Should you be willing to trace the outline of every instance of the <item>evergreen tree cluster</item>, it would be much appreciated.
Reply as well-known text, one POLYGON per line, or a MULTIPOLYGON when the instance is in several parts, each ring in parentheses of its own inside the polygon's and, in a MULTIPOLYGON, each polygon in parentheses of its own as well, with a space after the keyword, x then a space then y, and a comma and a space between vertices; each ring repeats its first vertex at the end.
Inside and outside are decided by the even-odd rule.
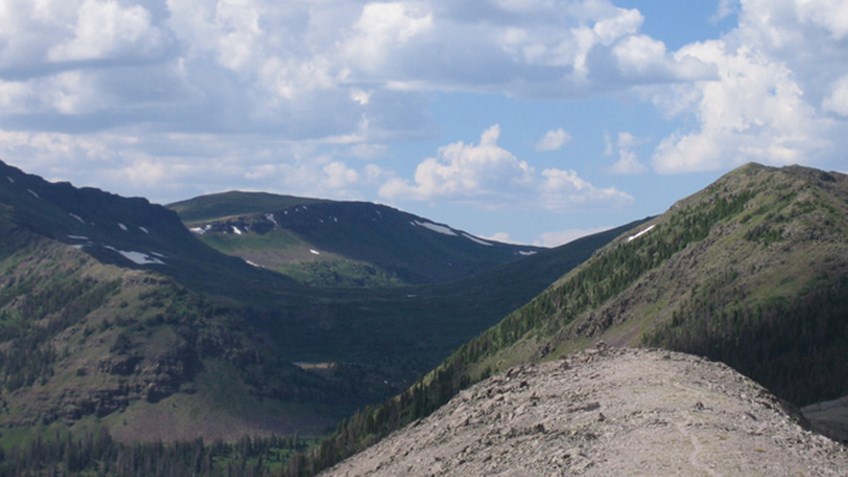
POLYGON ((256 477, 269 476, 278 473, 295 451, 303 451, 309 443, 295 436, 245 437, 231 443, 217 441, 209 443, 200 438, 172 443, 157 442, 128 444, 116 442, 104 428, 95 432, 76 437, 69 434, 52 436, 49 440, 38 436, 28 445, 4 452, 0 449, 0 476, 68 476, 81 475, 117 477, 147 475, 165 477, 203 476, 218 477, 256 477))
POLYGON ((705 289, 674 313, 671 321, 660 326, 645 336, 643 344, 705 356, 725 363, 762 384, 778 396, 797 405, 803 405, 839 397, 848 393, 848 363, 844 354, 848 346, 848 275, 833 279, 830 285, 791 299, 776 299, 754 305, 744 302, 736 306, 726 307, 727 297, 715 296, 709 288, 705 289))

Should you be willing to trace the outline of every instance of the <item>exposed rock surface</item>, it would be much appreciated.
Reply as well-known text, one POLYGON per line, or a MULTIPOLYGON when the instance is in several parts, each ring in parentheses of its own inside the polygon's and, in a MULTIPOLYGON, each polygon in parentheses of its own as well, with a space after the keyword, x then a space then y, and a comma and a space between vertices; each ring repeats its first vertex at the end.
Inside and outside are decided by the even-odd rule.
POLYGON ((553 362, 516 367, 465 390, 430 417, 420 420, 322 474, 332 476, 454 475, 461 476, 661 475, 715 476, 722 475, 801 475, 848 476, 848 449, 827 438, 803 429, 798 412, 785 408, 772 394, 727 366, 685 354, 655 350, 639 350, 600 347, 553 362))

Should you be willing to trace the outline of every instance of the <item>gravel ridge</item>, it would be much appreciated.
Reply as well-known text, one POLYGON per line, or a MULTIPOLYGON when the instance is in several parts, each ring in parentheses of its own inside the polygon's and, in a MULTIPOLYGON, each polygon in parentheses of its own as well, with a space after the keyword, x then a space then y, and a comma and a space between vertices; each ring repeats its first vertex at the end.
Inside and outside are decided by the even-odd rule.
POLYGON ((519 366, 470 387, 427 418, 415 422, 320 475, 325 476, 580 476, 622 475, 753 476, 848 476, 848 448, 808 429, 799 412, 779 400, 761 386, 723 364, 682 353, 646 349, 610 348, 602 343, 594 348, 553 362, 519 366))

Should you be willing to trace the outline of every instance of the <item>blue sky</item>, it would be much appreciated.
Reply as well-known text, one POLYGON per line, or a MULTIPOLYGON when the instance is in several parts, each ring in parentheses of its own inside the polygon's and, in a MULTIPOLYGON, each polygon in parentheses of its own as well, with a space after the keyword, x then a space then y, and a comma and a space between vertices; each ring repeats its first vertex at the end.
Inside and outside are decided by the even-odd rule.
POLYGON ((340 0, 0 0, 0 159, 51 180, 64 180, 165 203, 217 191, 237 189, 385 203, 488 238, 553 246, 580 235, 658 213, 737 166, 752 161, 778 166, 796 163, 848 172, 848 0, 425 0, 386 2, 340 0))

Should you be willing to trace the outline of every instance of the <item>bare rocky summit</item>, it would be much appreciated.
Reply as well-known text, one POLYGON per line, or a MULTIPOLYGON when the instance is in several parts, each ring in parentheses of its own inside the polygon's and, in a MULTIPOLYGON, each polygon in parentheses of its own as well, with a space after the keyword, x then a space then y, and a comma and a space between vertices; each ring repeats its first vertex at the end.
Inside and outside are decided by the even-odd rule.
POLYGON ((848 476, 848 450, 832 440, 804 429, 804 419, 797 411, 786 406, 764 388, 725 365, 686 354, 656 350, 599 347, 547 363, 515 367, 463 391, 430 417, 419 420, 322 474, 326 476, 358 476, 441 475, 468 476, 655 475, 717 476, 721 475, 772 476, 781 475, 848 476))

